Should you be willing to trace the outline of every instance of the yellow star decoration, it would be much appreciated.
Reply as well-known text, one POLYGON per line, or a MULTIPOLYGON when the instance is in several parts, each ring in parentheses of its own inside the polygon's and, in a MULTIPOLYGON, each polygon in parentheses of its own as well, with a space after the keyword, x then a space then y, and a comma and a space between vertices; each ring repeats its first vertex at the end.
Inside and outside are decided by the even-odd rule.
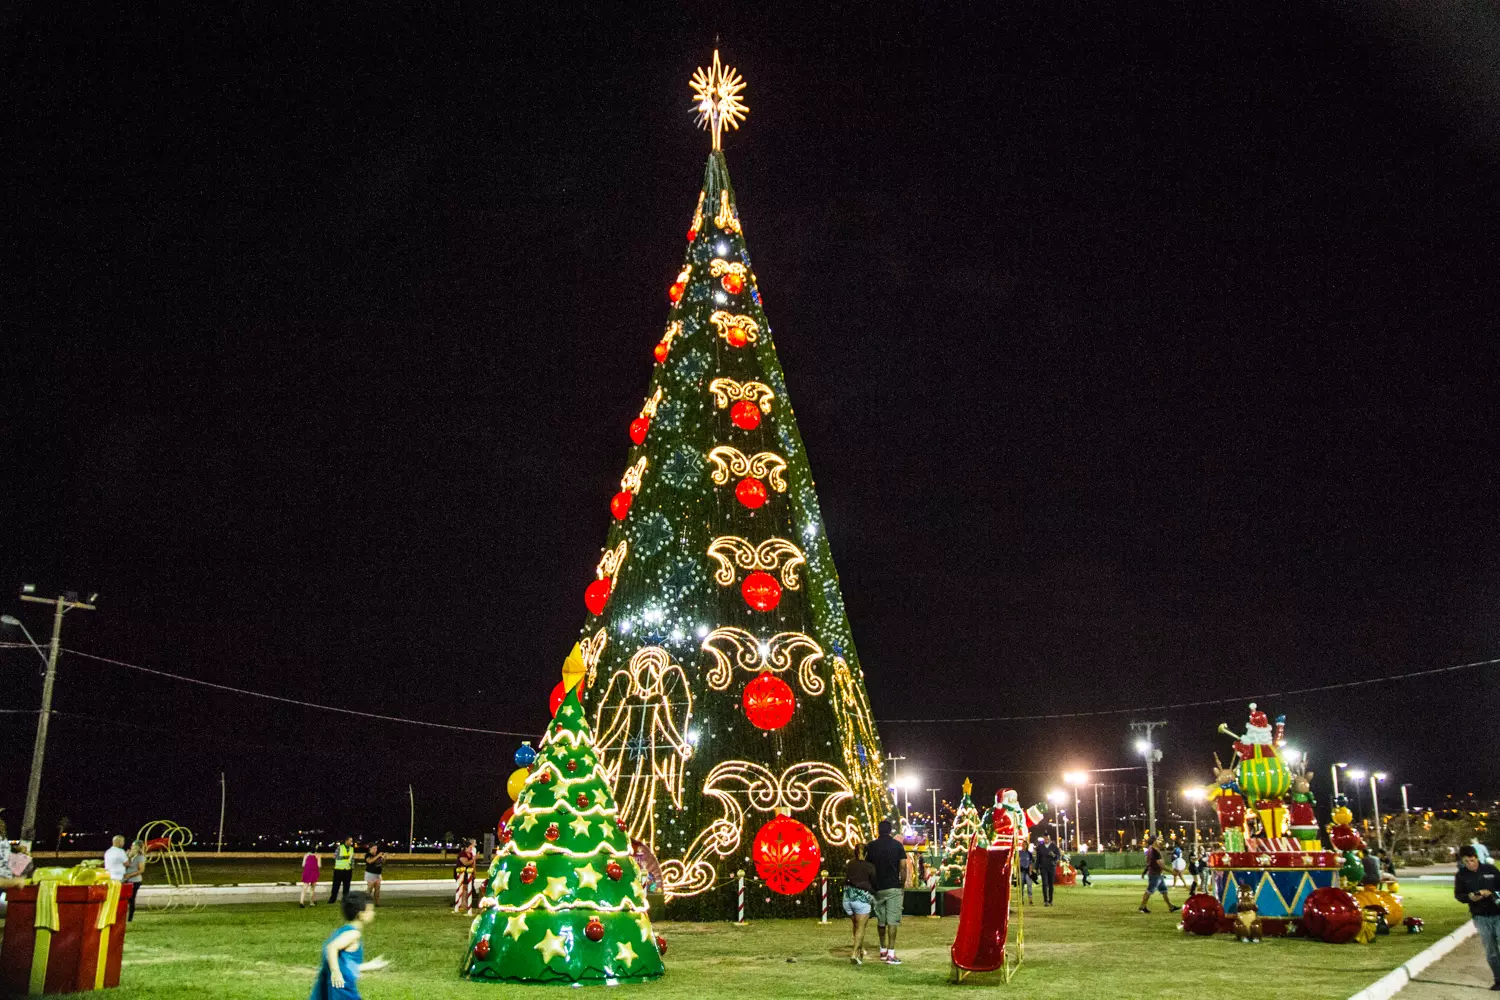
POLYGON ((560 710, 561 714, 569 716, 573 715, 576 712, 571 704, 564 704, 560 710))
POLYGON ((560 899, 569 892, 567 877, 548 877, 546 889, 543 891, 543 895, 551 899, 560 899))
POLYGON ((549 929, 545 932, 541 941, 534 946, 541 954, 544 964, 554 958, 566 958, 567 951, 566 944, 563 938, 549 929))
POLYGON ((590 820, 584 816, 579 816, 571 821, 569 825, 575 835, 579 837, 587 836, 590 825, 590 820))
POLYGON ((519 912, 508 917, 504 933, 514 940, 518 940, 520 936, 527 931, 526 914, 523 912, 519 912))
POLYGON ((519 829, 529 832, 539 821, 535 814, 528 812, 518 825, 519 829))
POLYGON ((628 942, 620 942, 617 948, 616 959, 624 963, 627 967, 635 962, 637 958, 636 952, 628 942))
POLYGON ((721 149, 721 133, 724 128, 735 129, 749 111, 740 96, 745 86, 744 80, 733 67, 723 68, 716 48, 710 69, 697 68, 691 82, 691 87, 697 100, 694 109, 697 113, 700 126, 712 132, 714 152, 721 149))
POLYGON ((504 891, 508 889, 510 877, 510 871, 502 869, 495 876, 494 884, 496 891, 504 891))
POLYGON ((641 940, 644 942, 650 942, 652 935, 652 928, 649 917, 642 915, 639 925, 641 934, 641 940))
POLYGON ((591 863, 575 871, 579 888, 596 889, 598 885, 600 874, 591 863))

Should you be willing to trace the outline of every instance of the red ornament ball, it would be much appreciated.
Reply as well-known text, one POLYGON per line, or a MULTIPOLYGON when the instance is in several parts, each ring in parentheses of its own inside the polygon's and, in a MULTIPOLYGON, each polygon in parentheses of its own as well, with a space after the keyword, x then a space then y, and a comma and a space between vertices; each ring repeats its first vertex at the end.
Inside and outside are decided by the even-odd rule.
POLYGON ((687 233, 687 241, 691 242, 695 240, 697 235, 697 229, 690 229, 687 233))
POLYGON ((584 934, 590 941, 597 942, 603 939, 604 933, 604 927, 598 916, 594 916, 589 919, 584 930, 584 934))
POLYGON ((475 957, 481 960, 487 959, 490 953, 491 948, 489 935, 485 935, 474 945, 474 953, 475 957))
POLYGON ((616 821, 618 829, 623 832, 627 832, 627 827, 623 819, 616 818, 618 819, 616 821))
POLYGON ((756 727, 765 730, 775 730, 781 728, 791 719, 795 709, 795 696, 790 686, 770 671, 764 671, 746 685, 743 693, 742 701, 747 718, 756 727))
POLYGON ((1206 893, 1196 893, 1189 896, 1183 903, 1180 911, 1182 928, 1186 932, 1200 936, 1211 936, 1217 932, 1224 913, 1221 905, 1215 897, 1206 893))
POLYGON ((576 773, 578 764, 576 759, 569 759, 566 764, 566 770, 570 773, 576 773))
POLYGON ((575 804, 578 810, 582 810, 587 808, 589 803, 589 795, 585 792, 580 792, 575 799, 575 804))
POLYGON ((537 869, 534 863, 528 863, 522 869, 520 875, 520 879, 523 884, 530 884, 534 882, 537 876, 537 869))
POLYGON ((752 847, 752 855, 757 873, 772 891, 785 895, 795 894, 807 888, 815 879, 822 861, 821 851, 814 835, 806 826, 788 816, 780 815, 767 822, 756 834, 752 847))
POLYGON ((746 477, 737 484, 735 494, 738 501, 744 506, 753 510, 758 509, 766 503, 769 494, 765 484, 758 479, 751 477, 746 477))
POLYGON ((736 326, 729 328, 725 334, 725 338, 729 345, 736 348, 744 347, 749 342, 747 333, 740 327, 736 326))
POLYGON ((1363 922, 1363 912, 1359 904, 1350 893, 1340 888, 1324 887, 1313 891, 1303 903, 1302 926, 1311 938, 1334 944, 1346 943, 1356 936, 1363 922))
POLYGON ((501 826, 497 832, 497 836, 500 843, 502 844, 510 842, 513 836, 510 830, 507 826, 501 826))
POLYGON ((546 840, 550 842, 556 842, 561 835, 559 826, 555 823, 550 823, 544 834, 546 840))
POLYGON ((777 607, 781 598, 781 587, 774 577, 762 571, 757 571, 748 575, 742 583, 742 594, 747 604, 753 609, 764 612, 770 611, 777 607))
POLYGON ((610 861, 606 868, 606 874, 611 880, 618 881, 623 877, 623 869, 617 861, 610 861))
POLYGON ((549 698, 549 705, 551 714, 555 717, 567 694, 567 692, 564 682, 559 681, 552 691, 549 698))
POLYGON ((745 430, 754 430, 761 423, 761 412, 759 407, 748 400, 738 400, 730 409, 730 419, 738 427, 745 430))
POLYGON ((669 299, 674 304, 680 301, 685 291, 686 283, 678 281, 671 284, 669 291, 669 299))
POLYGON ((610 502, 610 510, 616 520, 624 520, 628 514, 635 495, 625 489, 614 495, 610 502))
POLYGON ((664 363, 669 354, 670 348, 670 342, 663 340, 653 347, 653 354, 657 363, 664 363))
POLYGON ((667 953, 667 940, 661 935, 655 935, 655 941, 658 951, 661 956, 665 957, 667 953))
POLYGON ((649 431, 651 420, 646 417, 639 417, 632 421, 629 427, 629 435, 630 439, 635 445, 639 445, 643 444, 649 431))
POLYGON ((586 588, 584 597, 586 606, 591 613, 595 615, 601 614, 609 599, 611 592, 611 581, 607 578, 595 580, 586 588))
POLYGON ((721 278, 721 285, 728 292, 732 294, 738 294, 743 290, 744 284, 744 277, 733 272, 727 272, 721 278))
POLYGON ((550 783, 551 779, 551 772, 544 769, 537 779, 537 783, 545 785, 550 783))

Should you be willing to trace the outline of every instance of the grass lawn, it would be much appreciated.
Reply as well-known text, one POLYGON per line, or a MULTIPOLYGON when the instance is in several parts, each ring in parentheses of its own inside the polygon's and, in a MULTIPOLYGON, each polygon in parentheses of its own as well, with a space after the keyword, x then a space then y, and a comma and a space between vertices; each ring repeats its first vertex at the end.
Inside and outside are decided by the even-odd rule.
MULTIPOLYGON (((1012 988, 1029 998, 1191 997, 1244 992, 1249 976, 1265 977, 1258 992, 1281 1000, 1344 999, 1447 933, 1468 916, 1444 884, 1403 885, 1408 912, 1425 918, 1427 934, 1395 933, 1370 945, 1331 946, 1292 938, 1244 946, 1223 935, 1208 939, 1184 936, 1159 902, 1150 916, 1134 912, 1141 888, 1133 884, 1105 884, 1090 888, 1060 888, 1055 908, 1028 907, 1025 916, 1026 960, 1012 988)), ((932 991, 995 988, 995 976, 975 976, 962 986, 947 987, 948 950, 958 919, 906 918, 901 929, 903 967, 849 966, 847 922, 767 921, 747 925, 659 923, 669 942, 667 977, 653 984, 620 988, 660 998, 745 997, 932 997, 932 991)), ((286 903, 207 907, 196 913, 140 913, 128 934, 122 987, 113 1000, 219 997, 256 1000, 305 997, 313 980, 318 947, 337 920, 327 905, 304 911, 286 903)), ((366 934, 366 956, 383 954, 394 962, 389 969, 362 978, 362 994, 370 1000, 535 996, 534 988, 462 982, 455 973, 467 939, 468 919, 450 914, 436 899, 387 902, 366 934)))
MULTIPOLYGON (((202 860, 194 858, 190 863, 193 879, 196 884, 215 885, 278 882, 293 883, 301 878, 301 859, 212 859, 202 860)), ((454 862, 451 858, 445 862, 434 855, 431 861, 387 861, 382 874, 385 879, 452 879, 454 862)), ((164 884, 166 880, 161 864, 153 864, 146 867, 145 884, 164 884)), ((325 859, 320 875, 322 890, 327 893, 331 879, 331 863, 325 859)), ((354 865, 354 882, 363 884, 363 864, 354 865)))

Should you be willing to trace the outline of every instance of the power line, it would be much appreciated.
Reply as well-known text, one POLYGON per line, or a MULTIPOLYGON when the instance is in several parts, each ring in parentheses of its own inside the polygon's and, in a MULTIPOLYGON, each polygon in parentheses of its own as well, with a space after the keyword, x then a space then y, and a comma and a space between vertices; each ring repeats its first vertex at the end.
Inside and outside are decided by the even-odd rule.
POLYGON ((1500 658, 1407 672, 1399 674, 1264 693, 1259 693, 1205 700, 1114 709, 1029 715, 950 718, 888 719, 876 720, 882 724, 914 724, 1037 721, 1118 715, 1165 711, 1269 699, 1392 682, 1418 677, 1445 674, 1462 670, 1500 664, 1500 658))
POLYGON ((140 672, 236 694, 284 703, 302 707, 385 721, 415 725, 438 729, 478 734, 516 736, 535 738, 535 732, 515 732, 453 725, 344 708, 229 686, 69 649, 70 654, 140 672))

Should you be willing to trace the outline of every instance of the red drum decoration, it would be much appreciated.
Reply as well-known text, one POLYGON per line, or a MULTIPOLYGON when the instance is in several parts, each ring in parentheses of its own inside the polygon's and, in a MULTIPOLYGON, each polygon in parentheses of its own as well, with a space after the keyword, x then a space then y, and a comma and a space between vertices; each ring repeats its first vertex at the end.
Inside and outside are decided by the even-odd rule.
POLYGON ((1189 896, 1182 904, 1181 911, 1182 930, 1200 936, 1211 936, 1217 932, 1224 913, 1221 905, 1215 897, 1206 893, 1196 893, 1189 896))
POLYGON ((742 583, 742 594, 747 604, 753 609, 764 612, 772 610, 778 605, 781 597, 781 587, 774 577, 762 571, 757 571, 748 575, 742 583))
POLYGON ((643 444, 649 430, 651 421, 646 417, 639 417, 632 421, 629 427, 629 436, 632 442, 637 445, 643 444))
POLYGON ((610 502, 610 510, 616 520, 624 520, 628 513, 634 496, 631 492, 622 490, 613 497, 610 502))
POLYGON ((474 953, 478 959, 483 960, 489 956, 491 948, 490 939, 487 934, 475 944, 474 953))
POLYGON ((739 400, 733 404, 730 410, 730 419, 738 427, 745 430, 754 430, 761 423, 761 412, 758 406, 747 400, 739 400))
POLYGON ((1302 926, 1310 937, 1329 943, 1337 944, 1350 942, 1357 935, 1363 922, 1363 911, 1352 895, 1343 889, 1332 887, 1324 887, 1315 890, 1308 896, 1303 905, 1302 926))
POLYGON ((770 671, 764 671, 746 685, 742 699, 746 716, 753 725, 764 730, 775 730, 784 726, 791 718, 795 709, 795 697, 791 687, 770 671))
POLYGON ((600 919, 596 916, 591 916, 584 930, 584 934, 590 941, 597 942, 603 939, 605 929, 600 919))
POLYGON ((589 611, 595 615, 602 613, 609 599, 611 592, 611 581, 605 578, 596 580, 586 588, 584 599, 589 611))
POLYGON ((723 288, 728 292, 732 294, 738 294, 743 290, 744 284, 744 279, 741 275, 731 272, 727 272, 721 278, 721 283, 723 288))
POLYGON ((766 486, 759 479, 748 477, 743 479, 737 484, 735 494, 738 501, 746 507, 753 510, 758 509, 765 504, 769 496, 766 486))
POLYGON ((822 860, 821 850, 815 837, 806 826, 788 816, 780 815, 767 822, 757 833, 753 842, 752 855, 757 873, 769 888, 780 894, 787 895, 798 893, 810 886, 817 876, 822 860))

